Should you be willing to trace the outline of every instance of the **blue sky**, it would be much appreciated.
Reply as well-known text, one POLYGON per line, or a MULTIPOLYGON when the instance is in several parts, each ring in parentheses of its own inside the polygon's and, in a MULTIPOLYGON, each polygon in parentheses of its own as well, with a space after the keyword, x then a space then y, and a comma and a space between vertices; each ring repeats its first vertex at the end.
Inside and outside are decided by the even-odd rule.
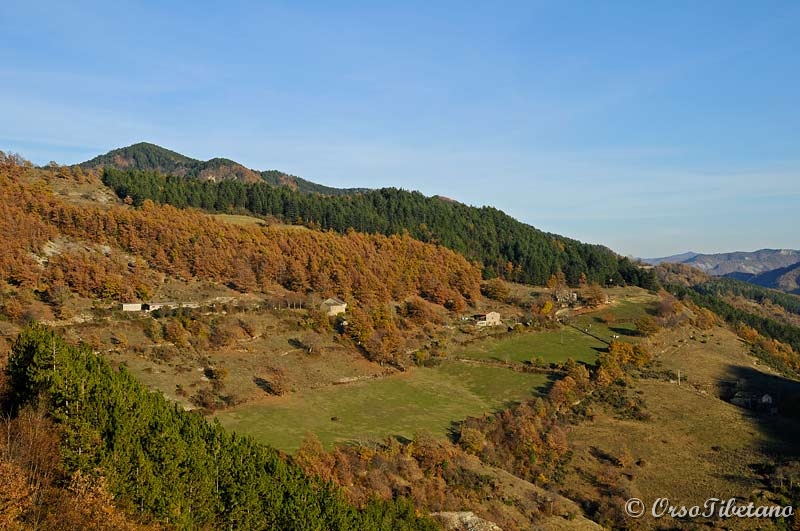
POLYGON ((685 251, 714 252, 800 246, 800 3, 793 1, 467 2, 16 2, 4 2, 0 22, 0 148, 39 162, 77 163, 117 147, 147 140, 202 160, 221 155, 257 169, 278 169, 332 186, 399 187, 448 196, 473 205, 491 204, 538 228, 609 246, 624 255, 657 256, 685 251))

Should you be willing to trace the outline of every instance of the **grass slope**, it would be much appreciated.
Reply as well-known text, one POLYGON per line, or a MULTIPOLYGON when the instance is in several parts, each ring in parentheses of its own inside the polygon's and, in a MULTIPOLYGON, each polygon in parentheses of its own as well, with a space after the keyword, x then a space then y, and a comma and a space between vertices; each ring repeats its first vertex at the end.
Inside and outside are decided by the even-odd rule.
POLYGON ((509 338, 497 339, 491 338, 478 342, 472 343, 455 353, 459 357, 474 359, 486 359, 498 361, 511 361, 522 362, 529 361, 534 358, 541 357, 548 363, 564 361, 569 358, 588 363, 594 363, 599 349, 604 349, 607 345, 593 337, 571 327, 565 327, 561 330, 525 333, 509 338))
POLYGON ((282 450, 293 452, 308 433, 315 433, 327 446, 358 439, 380 439, 391 436, 411 437, 419 431, 431 431, 435 436, 445 437, 452 422, 468 416, 476 416, 502 406, 507 403, 531 397, 546 381, 546 376, 518 373, 504 368, 468 366, 457 362, 447 361, 437 368, 420 368, 395 376, 327 387, 267 400, 262 403, 219 413, 216 417, 227 429, 253 436, 282 450))
POLYGON ((640 288, 629 287, 608 290, 609 294, 614 298, 614 302, 597 310, 576 315, 569 318, 570 325, 557 330, 524 333, 516 336, 505 336, 499 339, 491 338, 471 343, 454 352, 457 357, 503 361, 525 362, 540 357, 547 363, 562 362, 569 358, 591 364, 596 361, 597 353, 604 350, 615 335, 629 336, 625 340, 633 340, 636 333, 634 320, 648 313, 658 297, 640 288), (608 324, 603 322, 603 316, 612 315, 614 321, 608 324))
MULTIPOLYGON (((791 455, 800 424, 796 418, 782 414, 774 416, 735 406, 719 397, 727 383, 738 383, 758 396, 766 391, 789 398, 791 394, 775 390, 776 373, 750 356, 745 345, 730 331, 718 327, 708 331, 700 331, 687 326, 661 332, 650 341, 659 367, 683 374, 681 385, 663 379, 638 380, 635 392, 644 399, 652 418, 644 422, 616 418, 606 412, 598 411, 593 420, 578 424, 570 430, 569 439, 575 453, 564 485, 569 486, 564 493, 573 499, 609 500, 599 485, 612 483, 625 489, 626 495, 610 503, 624 503, 624 499, 634 496, 643 500, 648 508, 659 497, 668 497, 673 505, 697 505, 712 497, 727 499, 733 497, 746 501, 758 495, 765 486, 758 470, 778 452, 791 455), (608 456, 622 459, 624 466, 608 460, 608 456)), ((659 520, 646 516, 634 522, 636 529, 686 528, 668 518, 659 520)), ((724 522, 725 529, 753 529, 755 521, 733 518, 724 522)), ((775 529, 772 522, 760 521, 758 529, 775 529)), ((784 409, 788 404, 779 403, 779 408, 784 409)))

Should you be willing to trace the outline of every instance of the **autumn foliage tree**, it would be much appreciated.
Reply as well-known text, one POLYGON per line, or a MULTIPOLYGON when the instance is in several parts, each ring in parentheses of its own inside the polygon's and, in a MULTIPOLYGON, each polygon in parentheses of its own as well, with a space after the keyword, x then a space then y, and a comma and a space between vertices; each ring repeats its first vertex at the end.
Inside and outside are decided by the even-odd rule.
POLYGON ((656 333, 659 329, 658 324, 652 316, 648 315, 644 315, 636 319, 634 323, 639 334, 643 336, 650 336, 656 333))
POLYGON ((501 278, 496 278, 485 282, 481 288, 482 293, 489 298, 503 302, 507 300, 510 294, 510 290, 507 284, 501 278))
POLYGON ((598 283, 592 283, 583 290, 583 298, 589 306, 595 307, 605 303, 607 298, 606 293, 598 283))
MULTIPOLYGON (((154 292, 165 276, 225 283, 243 291, 268 291, 278 285, 295 292, 335 296, 351 301, 355 307, 371 308, 415 295, 458 312, 480 298, 480 269, 449 249, 417 241, 407 235, 368 235, 350 230, 343 234, 305 230, 301 231, 228 224, 196 210, 185 210, 144 200, 137 209, 125 206, 76 205, 57 196, 44 184, 55 169, 37 169, 6 164, 0 168, 0 277, 20 288, 47 294, 57 306, 70 291, 86 297, 120 301, 141 299, 154 292)), ((4 313, 18 320, 22 310, 7 300, 4 313)), ((371 333, 359 338, 363 343, 371 333)))

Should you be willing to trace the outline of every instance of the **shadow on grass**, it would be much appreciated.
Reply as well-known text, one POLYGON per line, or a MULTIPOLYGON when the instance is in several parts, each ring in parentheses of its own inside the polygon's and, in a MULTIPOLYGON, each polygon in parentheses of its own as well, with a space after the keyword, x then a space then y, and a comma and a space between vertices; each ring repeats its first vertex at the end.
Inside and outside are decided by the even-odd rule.
MULTIPOLYGON (((797 442, 800 438, 800 382, 786 377, 765 373, 750 367, 730 366, 725 380, 718 383, 719 397, 745 410, 749 419, 762 437, 762 442, 754 449, 761 454, 754 462, 738 463, 746 466, 752 475, 749 479, 738 474, 723 474, 718 476, 729 482, 740 486, 744 490, 766 489, 779 494, 783 500, 797 499, 800 494, 800 446, 797 442)), ((721 447, 712 446, 711 451, 718 452, 726 453, 721 447)), ((730 460, 738 456, 726 456, 730 460)))
POLYGON ((638 332, 632 329, 619 327, 609 327, 610 331, 616 334, 631 337, 635 337, 639 336, 638 332))
POLYGON ((722 399, 749 411, 758 429, 764 437, 764 441, 760 449, 763 453, 781 458, 796 459, 800 457, 800 382, 782 376, 767 374, 749 367, 732 366, 729 370, 728 380, 720 384, 719 392, 722 399))
POLYGON ((538 393, 542 396, 546 396, 550 391, 554 383, 559 379, 563 378, 563 374, 548 373, 546 382, 539 386, 535 388, 538 393))
POLYGON ((292 338, 288 339, 288 344, 292 347, 297 349, 301 349, 306 348, 303 342, 300 340, 296 338, 292 338))
POLYGON ((273 395, 281 395, 280 391, 274 384, 263 378, 253 376, 253 383, 260 389, 268 394, 273 395))
POLYGON ((408 438, 402 435, 394 435, 390 437, 394 439, 402 445, 407 445, 413 442, 413 439, 408 438))
POLYGON ((614 466, 622 466, 618 458, 613 455, 607 451, 603 450, 596 446, 590 446, 590 454, 596 459, 600 462, 606 464, 614 466))

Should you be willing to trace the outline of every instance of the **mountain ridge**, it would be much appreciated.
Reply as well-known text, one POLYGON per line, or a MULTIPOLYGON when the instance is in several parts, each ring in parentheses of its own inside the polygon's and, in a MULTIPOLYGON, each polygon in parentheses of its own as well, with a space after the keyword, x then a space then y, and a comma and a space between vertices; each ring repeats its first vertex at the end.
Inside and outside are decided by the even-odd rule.
POLYGON ((708 274, 716 276, 722 276, 733 273, 745 273, 754 275, 766 272, 771 270, 789 266, 800 261, 800 251, 792 249, 776 249, 765 248, 754 251, 738 251, 708 254, 690 252, 659 258, 642 258, 644 262, 654 265, 661 263, 681 263, 693 266, 708 274))
POLYGON ((702 253, 692 251, 688 251, 683 253, 663 257, 653 258, 640 258, 644 262, 653 265, 657 265, 661 263, 684 263, 688 260, 702 253))
POLYGON ((256 170, 248 168, 234 160, 222 157, 215 157, 205 161, 193 158, 149 142, 139 142, 129 146, 117 148, 77 165, 85 170, 112 167, 119 169, 137 169, 213 181, 234 180, 249 183, 265 182, 274 185, 282 185, 306 193, 317 193, 325 195, 345 195, 363 192, 366 188, 337 188, 315 183, 294 175, 277 170, 256 170))
POLYGON ((681 264, 693 267, 711 276, 731 278, 760 286, 800 295, 800 251, 791 249, 773 249, 765 248, 754 251, 737 251, 725 253, 706 254, 690 252, 659 258, 645 258, 641 261, 654 265, 670 263, 681 264))
POLYGON ((756 274, 752 274, 736 272, 725 275, 727 277, 732 278, 765 287, 782 290, 794 294, 800 294, 800 261, 788 266, 775 269, 756 274))

